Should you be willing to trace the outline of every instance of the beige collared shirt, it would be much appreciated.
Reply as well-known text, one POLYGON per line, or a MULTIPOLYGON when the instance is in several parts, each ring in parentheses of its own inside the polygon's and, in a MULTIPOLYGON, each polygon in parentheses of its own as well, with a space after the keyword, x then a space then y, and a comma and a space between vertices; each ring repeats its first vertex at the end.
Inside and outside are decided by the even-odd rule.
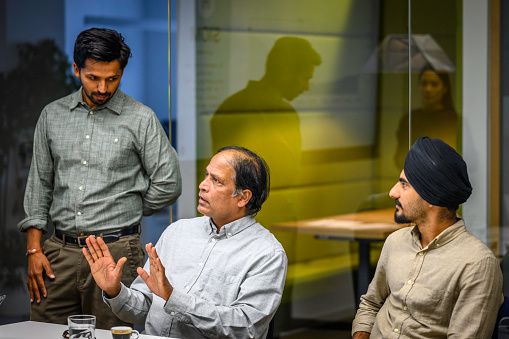
POLYGON ((491 250, 467 231, 462 219, 439 234, 425 249, 421 247, 418 227, 410 227, 399 230, 390 235, 384 245, 375 274, 366 294, 361 297, 360 307, 353 323, 352 333, 362 331, 371 333, 371 338, 490 338, 494 327, 498 310, 503 301, 502 288, 502 273, 498 261, 491 250))

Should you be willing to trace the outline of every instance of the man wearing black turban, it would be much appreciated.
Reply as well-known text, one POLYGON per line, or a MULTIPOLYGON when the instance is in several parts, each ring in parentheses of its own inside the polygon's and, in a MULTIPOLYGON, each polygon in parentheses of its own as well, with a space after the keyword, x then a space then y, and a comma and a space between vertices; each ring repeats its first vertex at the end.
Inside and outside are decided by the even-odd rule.
POLYGON ((502 288, 502 275, 498 261, 490 249, 467 231, 464 220, 457 216, 457 208, 468 199, 472 192, 465 162, 455 150, 441 140, 421 136, 408 153, 399 179, 388 195, 396 201, 395 221, 399 223, 411 223, 416 225, 404 228, 391 234, 385 242, 374 277, 366 294, 361 297, 361 303, 353 324, 354 338, 406 337, 411 338, 491 338, 498 310, 503 301, 502 288))

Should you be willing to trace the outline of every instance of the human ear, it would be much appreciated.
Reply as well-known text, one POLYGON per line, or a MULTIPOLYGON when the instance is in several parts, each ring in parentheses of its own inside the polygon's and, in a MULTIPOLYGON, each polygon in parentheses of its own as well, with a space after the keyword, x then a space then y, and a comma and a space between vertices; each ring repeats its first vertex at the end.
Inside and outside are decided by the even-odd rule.
POLYGON ((240 208, 246 206, 252 197, 252 193, 250 190, 246 189, 242 191, 238 202, 238 207, 240 208))
POLYGON ((80 70, 75 62, 74 64, 73 62, 73 68, 74 74, 79 80, 80 78, 80 70))

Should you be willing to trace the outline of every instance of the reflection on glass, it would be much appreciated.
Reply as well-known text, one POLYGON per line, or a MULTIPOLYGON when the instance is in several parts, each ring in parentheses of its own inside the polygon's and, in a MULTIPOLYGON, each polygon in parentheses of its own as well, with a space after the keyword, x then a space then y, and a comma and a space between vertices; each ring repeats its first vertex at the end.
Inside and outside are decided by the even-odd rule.
MULTIPOLYGON (((420 136, 427 136, 431 138, 439 138, 457 150, 457 123, 458 117, 453 102, 451 92, 451 84, 449 74, 445 72, 437 72, 430 66, 422 69, 419 75, 419 86, 422 99, 422 107, 411 111, 411 146, 420 136)), ((401 169, 403 168, 405 157, 409 147, 409 115, 405 114, 400 121, 397 136, 398 143, 395 158, 396 166, 401 169)))
POLYGON ((251 80, 244 89, 228 97, 218 108, 210 123, 213 153, 222 147, 229 145, 241 145, 250 149, 255 149, 261 157, 265 159, 270 166, 272 187, 293 185, 301 162, 301 133, 299 116, 293 106, 289 103, 305 91, 308 91, 315 66, 321 65, 321 58, 308 41, 304 39, 295 37, 282 37, 275 42, 266 59, 265 73, 259 81, 251 80))

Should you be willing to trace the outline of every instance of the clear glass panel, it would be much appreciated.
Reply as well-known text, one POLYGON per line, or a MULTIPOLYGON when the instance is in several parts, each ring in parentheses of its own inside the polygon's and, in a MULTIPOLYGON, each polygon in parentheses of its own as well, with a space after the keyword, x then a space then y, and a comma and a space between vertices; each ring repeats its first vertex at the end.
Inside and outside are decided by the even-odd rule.
MULTIPOLYGON (((196 116, 196 182, 201 181, 206 164, 220 146, 238 144, 251 149, 266 159, 272 171, 272 192, 257 219, 275 234, 284 246, 290 262, 283 300, 276 317, 276 333, 287 334, 300 327, 335 323, 347 331, 356 309, 359 295, 365 288, 377 260, 384 235, 370 235, 373 243, 359 241, 354 231, 359 223, 391 224, 394 203, 387 195, 402 169, 402 160, 409 145, 422 134, 439 137, 460 148, 461 132, 461 0, 411 2, 412 70, 409 84, 407 42, 408 4, 400 1, 344 0, 217 1, 195 1, 196 40, 183 41, 181 45, 195 44, 196 50, 196 116), (429 108, 419 75, 422 66, 418 48, 430 46, 430 41, 436 42, 455 69, 439 74, 450 78, 450 87, 441 80, 454 104, 437 111, 429 108), (344 226, 348 232, 334 233, 324 231, 328 225, 344 226), (307 230, 295 231, 295 222, 318 219, 308 224, 307 230), (411 112, 411 140, 408 131, 409 106, 411 112), (321 231, 308 230, 320 226, 321 231)), ((151 107, 168 125, 167 80, 167 55, 168 29, 166 1, 92 1, 83 6, 71 1, 0 0, 0 93, 2 97, 0 167, 0 267, 9 267, 0 277, 0 292, 8 294, 0 310, 0 322, 27 319, 27 305, 16 301, 29 299, 25 289, 25 239, 14 226, 23 218, 22 204, 24 189, 30 163, 32 134, 38 115, 45 104, 68 93, 74 85, 69 75, 74 39, 81 30, 93 26, 111 27, 120 31, 133 49, 133 55, 122 81, 122 90, 151 107), (50 51, 60 63, 50 62, 51 67, 43 67, 41 49, 50 51), (19 54, 17 44, 26 42, 24 53, 19 54), (39 42, 48 38, 53 41, 44 45, 39 42)), ((169 221, 166 211, 145 222, 144 241, 155 241, 169 221)), ((172 86, 172 95, 187 84, 180 82, 172 86)), ((174 114, 181 121, 186 120, 188 111, 174 114)), ((196 192, 197 184, 183 187, 187 191, 196 192)), ((172 66, 179 61, 172 57, 172 66)))
MULTIPOLYGON (((84 8, 83 3, 70 0, 50 0, 42 2, 34 0, 0 0, 0 115, 0 227, 0 292, 7 295, 0 309, 0 324, 29 319, 29 297, 26 285, 26 236, 17 230, 17 223, 24 218, 23 198, 32 155, 32 145, 34 129, 41 110, 47 104, 76 90, 79 84, 72 72, 72 55, 75 39, 79 32, 90 27, 105 27, 118 30, 125 38, 132 51, 133 56, 126 69, 121 85, 123 91, 152 108, 168 129, 168 34, 167 1, 120 0, 112 1, 89 1, 84 8)), ((143 242, 156 241, 169 222, 169 209, 144 220, 143 242)))
MULTIPOLYGON (((260 223, 272 230, 285 248, 290 264, 283 299, 275 324, 284 332, 308 321, 351 321, 357 305, 357 268, 359 260, 359 244, 346 235, 338 241, 318 239, 319 233, 305 233, 280 230, 276 224, 293 225, 298 221, 342 215, 384 206, 384 198, 377 195, 382 189, 384 164, 380 156, 380 140, 385 140, 384 125, 395 125, 377 106, 381 86, 385 88, 384 79, 379 79, 376 54, 379 34, 379 9, 376 1, 323 1, 319 3, 306 1, 284 1, 276 3, 269 1, 224 1, 218 2, 198 1, 196 14, 197 38, 196 55, 198 140, 197 181, 201 180, 210 157, 221 147, 228 145, 240 145, 255 151, 267 161, 271 171, 271 195, 256 218, 260 223)), ((391 183, 396 179, 395 173, 390 174, 391 183)), ((406 93, 397 93, 403 101, 406 93)))
MULTIPOLYGON (((420 82, 419 73, 426 63, 436 59, 443 64, 432 64, 436 71, 448 71, 441 89, 455 100, 460 100, 455 80, 460 28, 456 3, 435 1, 417 4, 412 9, 412 65, 410 87, 412 100, 409 106, 408 39, 408 6, 400 1, 277 1, 233 1, 196 1, 196 21, 197 183, 203 178, 204 170, 212 155, 222 146, 239 145, 255 151, 267 161, 271 171, 271 194, 257 217, 258 221, 273 232, 285 248, 290 264, 282 303, 277 313, 276 330, 283 333, 306 324, 322 324, 331 321, 348 324, 353 318, 360 293, 365 291, 385 236, 393 229, 394 202, 387 194, 399 176, 409 144, 423 134, 441 138, 456 147, 460 139, 458 115, 450 105, 436 111, 425 102, 428 96, 420 82), (386 227, 385 234, 365 234, 366 223, 386 227), (412 112, 412 140, 409 140, 409 107, 412 112), (444 51, 437 56, 437 46, 444 51), (361 222, 365 230, 359 231, 361 222)), ((432 76, 433 84, 439 80, 432 76)))

